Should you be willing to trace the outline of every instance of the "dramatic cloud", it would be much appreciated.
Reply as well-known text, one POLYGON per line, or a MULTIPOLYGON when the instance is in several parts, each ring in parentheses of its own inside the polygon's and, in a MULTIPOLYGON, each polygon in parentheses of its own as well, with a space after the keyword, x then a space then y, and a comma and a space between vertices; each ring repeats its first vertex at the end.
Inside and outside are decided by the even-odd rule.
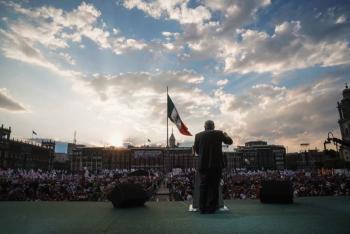
POLYGON ((222 19, 216 31, 219 35, 226 35, 231 32, 231 38, 234 32, 237 28, 241 27, 250 22, 254 19, 258 10, 262 8, 266 7, 270 4, 270 0, 247 0, 243 1, 239 0, 227 1, 213 0, 207 0, 206 4, 209 8, 215 12, 219 13, 221 15, 222 19))
POLYGON ((271 141, 277 143, 293 146, 292 150, 298 150, 298 145, 303 142, 309 142, 312 147, 322 147, 322 138, 326 137, 327 132, 338 129, 337 122, 338 118, 336 108, 337 101, 341 99, 340 91, 342 86, 339 82, 339 79, 329 78, 321 81, 309 86, 292 89, 265 84, 255 85, 244 94, 237 96, 225 93, 221 90, 216 91, 216 95, 221 101, 221 110, 223 115, 228 116, 239 116, 239 119, 230 126, 225 126, 231 129, 231 133, 240 137, 239 143, 241 144, 248 140, 259 139, 271 141))
POLYGON ((204 122, 204 119, 211 115, 212 110, 215 105, 215 100, 200 89, 200 85, 205 81, 204 77, 193 71, 184 70, 182 71, 161 71, 153 73, 143 72, 126 73, 115 75, 108 75, 96 74, 91 78, 89 83, 86 83, 85 89, 90 89, 94 91, 96 99, 91 103, 93 109, 101 120, 105 121, 131 135, 135 138, 133 141, 140 144, 144 143, 142 136, 149 135, 153 141, 157 141, 161 142, 164 137, 164 131, 166 124, 166 112, 167 108, 166 101, 166 86, 169 86, 169 94, 173 100, 182 118, 189 127, 190 131, 197 131, 195 127, 200 123, 204 122))
MULTIPOLYGON (((76 8, 70 11, 47 6, 35 8, 26 8, 18 4, 11 2, 4 4, 23 16, 15 21, 7 20, 9 29, 2 32, 15 40, 19 44, 23 42, 27 44, 19 47, 32 47, 32 51, 42 58, 43 51, 39 50, 39 44, 51 50, 70 48, 70 43, 81 43, 83 37, 90 39, 102 49, 108 49, 119 55, 132 51, 146 50, 156 53, 176 53, 181 60, 192 59, 214 58, 225 73, 234 73, 245 74, 253 72, 258 73, 268 72, 273 74, 277 74, 296 69, 301 69, 316 66, 328 67, 350 63, 350 50, 348 44, 350 28, 347 18, 342 11, 328 10, 322 14, 313 12, 312 16, 304 17, 294 21, 283 21, 277 24, 272 32, 268 32, 261 30, 251 29, 247 26, 255 20, 260 9, 264 9, 272 3, 268 0, 226 1, 206 1, 197 5, 189 4, 189 0, 167 1, 155 1, 127 0, 122 3, 126 9, 136 8, 157 19, 163 18, 180 22, 182 32, 163 32, 165 41, 159 40, 148 42, 124 37, 118 29, 114 28, 108 31, 101 17, 101 12, 91 4, 82 3, 76 8), (319 23, 322 27, 312 27, 319 23)), ((71 65, 77 64, 67 52, 61 52, 57 55, 62 57, 71 65)), ((41 63, 42 59, 33 62, 42 66, 52 67, 45 58, 45 64, 41 63)), ((10 54, 19 54, 11 51, 11 47, 6 46, 6 56, 13 58, 10 54)))
MULTIPOLYGON (((6 33, 18 41, 23 39, 28 44, 36 48, 41 45, 51 50, 69 48, 71 43, 81 43, 83 37, 87 38, 96 43, 102 49, 110 49, 117 54, 121 54, 126 52, 135 50, 137 51, 145 49, 148 46, 143 42, 130 38, 126 38, 115 33, 111 34, 104 26, 103 22, 98 20, 102 13, 91 4, 87 4, 83 2, 75 9, 68 11, 48 6, 44 6, 37 8, 26 8, 17 3, 10 2, 3 4, 21 15, 16 21, 8 21, 9 24, 6 33)), ((113 32, 118 30, 114 28, 113 32)), ((10 50, 9 46, 7 49, 10 50)))
POLYGON ((233 44, 231 49, 224 54, 225 68, 225 72, 232 72, 243 73, 256 72, 260 73, 264 72, 279 73, 290 70, 311 67, 317 65, 325 67, 350 63, 350 49, 347 41, 340 41, 328 42, 322 41, 316 42, 300 33, 301 26, 300 22, 283 22, 282 24, 276 25, 274 33, 271 36, 266 33, 252 30, 240 30, 238 35, 242 38, 241 43, 233 44))
MULTIPOLYGON (((40 50, 34 47, 33 42, 27 40, 20 35, 15 33, 9 33, 5 31, 0 29, 0 43, 1 41, 0 49, 4 56, 12 59, 42 67, 43 67, 65 77, 69 77, 74 78, 81 73, 69 70, 65 70, 60 68, 55 64, 49 61, 43 54, 40 50)), ((70 58, 69 54, 60 54, 66 57, 64 59, 70 58)), ((71 60, 72 63, 75 60, 71 60)))
POLYGON ((350 63, 350 50, 348 44, 350 32, 350 24, 347 20, 345 12, 332 7, 321 12, 313 12, 294 21, 279 21, 271 33, 262 30, 250 29, 248 25, 255 20, 260 9, 267 8, 272 2, 268 0, 226 1, 205 1, 196 7, 189 8, 188 1, 164 1, 126 0, 123 5, 129 9, 136 8, 157 19, 162 18, 177 20, 181 24, 182 32, 174 36, 169 32, 164 32, 167 42, 164 47, 174 51, 182 51, 182 58, 193 59, 214 58, 219 64, 223 64, 223 72, 244 74, 251 73, 268 73, 277 74, 296 69, 301 69, 316 66, 327 67, 350 63), (200 7, 207 9, 206 17, 197 17, 197 21, 185 21, 172 16, 172 12, 186 9, 195 10, 200 7))
POLYGON ((236 40, 223 34, 219 34, 218 31, 220 24, 209 24, 184 27, 184 33, 177 39, 187 44, 191 50, 192 57, 212 57, 222 62, 225 73, 234 73, 245 74, 253 72, 258 73, 269 72, 273 74, 278 74, 287 71, 317 66, 327 67, 350 63, 350 51, 348 43, 350 28, 349 23, 343 23, 339 25, 332 21, 333 27, 328 27, 329 30, 327 36, 325 32, 315 32, 303 30, 304 25, 309 26, 306 22, 294 21, 290 22, 283 22, 275 26, 274 32, 270 34, 266 32, 249 29, 237 29, 234 33, 236 40), (334 31, 335 34, 329 34, 329 31, 334 31))
POLYGON ((6 88, 0 88, 0 109, 13 112, 24 111, 26 110, 24 106, 13 98, 14 97, 11 97, 6 88))
POLYGON ((166 91, 165 87, 170 87, 170 93, 179 103, 179 107, 185 115, 192 115, 199 116, 204 114, 208 114, 208 111, 213 102, 209 96, 203 93, 203 91, 199 89, 198 85, 204 81, 204 77, 192 71, 185 70, 174 72, 170 71, 166 72, 158 72, 153 74, 146 72, 132 73, 128 73, 117 75, 96 75, 90 82, 89 87, 96 91, 99 96, 101 101, 105 101, 116 100, 120 105, 125 105, 127 110, 135 109, 144 110, 144 114, 152 114, 154 117, 159 116, 159 111, 158 107, 160 107, 164 110, 166 91))
POLYGON ((209 10, 204 6, 200 5, 194 8, 188 7, 189 0, 158 0, 154 1, 132 0, 125 0, 123 5, 128 9, 136 8, 143 11, 149 15, 153 17, 158 19, 162 17, 172 20, 176 20, 181 24, 201 23, 211 18, 211 14, 209 10))

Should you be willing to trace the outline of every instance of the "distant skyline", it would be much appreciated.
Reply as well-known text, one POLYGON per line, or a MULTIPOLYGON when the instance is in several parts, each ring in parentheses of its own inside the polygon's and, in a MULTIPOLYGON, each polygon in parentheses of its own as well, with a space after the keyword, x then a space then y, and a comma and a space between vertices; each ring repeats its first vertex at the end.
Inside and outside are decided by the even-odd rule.
MULTIPOLYGON (((350 81, 350 1, 338 1, 234 0, 230 1, 166 0, 151 1, 133 0, 103 1, 0 1, 0 124, 12 127, 14 138, 30 138, 33 129, 42 138, 50 138, 64 142, 72 141, 76 129, 78 143, 97 145, 119 145, 131 138, 134 144, 145 144, 149 138, 155 144, 166 144, 166 86, 169 86, 169 93, 182 119, 192 134, 202 131, 205 119, 213 119, 217 128, 224 130, 234 138, 234 147, 250 140, 263 140, 271 144, 283 144, 291 151, 298 151, 301 143, 310 143, 310 148, 321 148, 328 132, 333 131, 335 136, 340 137, 336 104, 341 98, 344 83, 350 81)), ((190 144, 194 138, 181 135, 172 123, 176 140, 190 144)))

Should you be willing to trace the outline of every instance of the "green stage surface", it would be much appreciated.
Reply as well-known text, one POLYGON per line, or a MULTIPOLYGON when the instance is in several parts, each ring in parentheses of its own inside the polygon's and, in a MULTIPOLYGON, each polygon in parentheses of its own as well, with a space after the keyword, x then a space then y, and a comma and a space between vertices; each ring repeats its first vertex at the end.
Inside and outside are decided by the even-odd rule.
POLYGON ((291 205, 261 204, 258 200, 231 200, 224 202, 230 208, 229 212, 210 215, 204 215, 188 212, 188 204, 184 202, 147 202, 145 207, 125 209, 114 209, 111 203, 103 202, 0 202, 0 233, 80 233, 165 233, 210 233, 214 234, 221 233, 337 233, 350 233, 350 197, 310 197, 295 199, 295 203, 291 205))

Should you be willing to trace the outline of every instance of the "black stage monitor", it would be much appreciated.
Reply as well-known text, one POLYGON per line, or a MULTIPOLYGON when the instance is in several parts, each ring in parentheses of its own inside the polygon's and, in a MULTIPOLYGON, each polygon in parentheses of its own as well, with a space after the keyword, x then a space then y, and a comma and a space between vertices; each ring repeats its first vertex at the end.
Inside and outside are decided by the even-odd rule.
POLYGON ((115 208, 125 208, 130 207, 143 206, 145 202, 149 199, 147 192, 143 189, 141 185, 137 184, 125 183, 121 183, 123 184, 117 184, 110 194, 109 194, 108 198, 112 203, 115 208))
POLYGON ((267 181, 262 181, 260 192, 260 201, 263 203, 284 203, 289 204, 293 203, 293 192, 292 183, 289 181, 284 181, 271 180, 267 181))

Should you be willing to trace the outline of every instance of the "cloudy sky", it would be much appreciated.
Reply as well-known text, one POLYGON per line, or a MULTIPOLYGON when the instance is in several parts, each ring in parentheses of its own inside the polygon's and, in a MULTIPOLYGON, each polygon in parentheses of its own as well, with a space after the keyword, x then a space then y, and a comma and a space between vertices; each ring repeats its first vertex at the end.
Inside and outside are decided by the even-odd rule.
MULTIPOLYGON (((150 1, 136 0, 102 1, 0 1, 0 121, 6 126, 12 126, 14 136, 20 138, 30 137, 32 129, 41 137, 67 141, 72 140, 74 131, 77 130, 78 142, 99 145, 119 145, 126 139, 130 138, 137 144, 144 144, 149 138, 154 143, 165 143, 166 133, 166 86, 182 118, 192 133, 201 132, 205 119, 215 120, 217 128, 227 131, 234 139, 235 145, 251 140, 261 139, 273 144, 284 144, 291 151, 299 150, 300 143, 308 142, 311 146, 321 148, 328 131, 332 131, 339 136, 336 102, 341 99, 341 92, 350 77, 350 1, 339 1, 233 0, 229 1, 165 0, 150 1)), ((193 137, 181 136, 174 126, 175 136, 179 142, 193 142, 193 137)))

